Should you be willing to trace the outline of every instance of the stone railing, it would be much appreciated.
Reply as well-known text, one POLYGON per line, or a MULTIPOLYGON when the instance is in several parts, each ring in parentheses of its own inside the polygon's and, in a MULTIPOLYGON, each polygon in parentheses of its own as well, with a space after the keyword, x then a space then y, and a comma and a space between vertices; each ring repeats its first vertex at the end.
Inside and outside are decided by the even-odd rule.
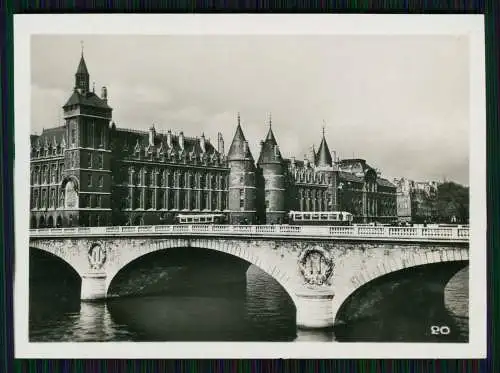
POLYGON ((307 226, 285 225, 155 225, 151 226, 117 226, 34 229, 30 230, 30 237, 34 238, 41 237, 67 237, 114 236, 166 236, 171 235, 216 236, 226 236, 243 237, 247 236, 291 238, 300 237, 331 239, 369 239, 400 241, 412 240, 431 241, 458 241, 467 242, 469 238, 469 228, 465 226, 449 227, 401 227, 379 226, 307 226))

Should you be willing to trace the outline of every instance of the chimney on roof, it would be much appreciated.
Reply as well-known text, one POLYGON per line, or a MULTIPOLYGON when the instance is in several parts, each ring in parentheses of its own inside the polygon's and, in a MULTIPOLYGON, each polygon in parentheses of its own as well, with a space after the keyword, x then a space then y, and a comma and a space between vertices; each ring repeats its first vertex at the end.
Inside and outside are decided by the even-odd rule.
POLYGON ((149 144, 150 146, 154 146, 154 140, 156 136, 156 132, 155 130, 154 123, 149 129, 149 144))
POLYGON ((218 150, 219 154, 225 154, 224 151, 224 142, 223 138, 222 133, 219 132, 218 135, 218 150))
POLYGON ((203 153, 207 152, 206 151, 206 140, 203 132, 200 138, 200 147, 203 153))
POLYGON ((172 134, 171 130, 168 130, 167 135, 167 144, 170 149, 172 146, 172 134))
POLYGON ((184 134, 182 130, 179 134, 178 139, 179 145, 182 151, 183 149, 184 151, 184 134))
POLYGON ((104 85, 101 89, 101 99, 107 102, 107 89, 104 85))

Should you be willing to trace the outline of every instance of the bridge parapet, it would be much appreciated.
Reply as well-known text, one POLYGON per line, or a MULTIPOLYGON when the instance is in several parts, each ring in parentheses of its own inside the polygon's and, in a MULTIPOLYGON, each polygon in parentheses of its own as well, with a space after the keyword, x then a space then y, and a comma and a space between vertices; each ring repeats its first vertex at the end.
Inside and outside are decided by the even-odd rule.
POLYGON ((96 227, 57 228, 37 229, 30 230, 30 237, 63 237, 74 236, 78 237, 105 236, 168 236, 172 235, 181 236, 185 235, 208 236, 241 237, 250 236, 272 238, 316 238, 333 240, 340 239, 367 240, 418 241, 469 242, 469 228, 464 226, 450 227, 401 227, 379 226, 308 226, 286 225, 155 225, 153 226, 118 226, 96 227))

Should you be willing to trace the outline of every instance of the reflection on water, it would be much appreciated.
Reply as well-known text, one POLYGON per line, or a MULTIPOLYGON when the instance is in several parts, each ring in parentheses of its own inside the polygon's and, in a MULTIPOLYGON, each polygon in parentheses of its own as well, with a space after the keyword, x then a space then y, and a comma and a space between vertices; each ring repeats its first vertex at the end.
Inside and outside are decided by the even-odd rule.
MULTIPOLYGON (((212 291, 208 294, 199 293, 195 295, 155 294, 112 299, 105 303, 80 303, 77 297, 67 296, 75 293, 74 282, 57 280, 32 281, 30 291, 30 340, 35 341, 314 341, 321 342, 334 341, 466 341, 468 337, 468 267, 456 274, 446 287, 444 302, 433 305, 413 302, 420 297, 419 291, 409 296, 407 284, 401 279, 388 282, 390 286, 384 284, 359 295, 341 317, 342 321, 333 331, 297 330, 295 324, 295 308, 288 296, 280 286, 267 275, 252 265, 247 272, 246 294, 238 287, 221 291, 222 296, 218 296, 212 291), (436 322, 451 325, 454 335, 439 339, 426 333, 431 323, 436 322), (382 302, 390 296, 391 302, 382 302)), ((154 271, 150 271, 151 278, 157 278, 154 271)), ((432 283, 423 287, 432 288, 432 283)))

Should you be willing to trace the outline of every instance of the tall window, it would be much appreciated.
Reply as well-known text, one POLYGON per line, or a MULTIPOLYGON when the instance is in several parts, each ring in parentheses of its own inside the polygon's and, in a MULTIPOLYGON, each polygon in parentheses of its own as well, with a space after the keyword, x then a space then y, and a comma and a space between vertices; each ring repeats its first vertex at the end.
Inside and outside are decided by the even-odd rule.
POLYGON ((33 194, 33 208, 37 209, 39 206, 39 197, 38 190, 35 190, 33 194))
POLYGON ((96 139, 100 148, 101 147, 103 146, 103 138, 102 133, 103 135, 102 127, 98 126, 96 128, 96 139))
POLYGON ((88 187, 91 187, 92 185, 92 176, 90 173, 88 176, 87 183, 88 187))
POLYGON ((99 187, 103 187, 103 177, 101 174, 98 178, 98 185, 99 187))
POLYGON ((41 196, 42 201, 41 206, 42 204, 42 208, 46 208, 47 206, 47 194, 45 190, 42 190, 42 198, 41 196))
POLYGON ((55 190, 51 190, 51 196, 50 203, 50 207, 54 208, 55 206, 56 208, 56 201, 55 190))
POLYGON ((99 154, 98 157, 98 168, 102 169, 103 167, 103 154, 99 154))
POLYGON ((102 199, 101 195, 97 195, 96 198, 96 207, 102 207, 101 202, 101 197, 102 199))
POLYGON ((244 211, 245 204, 244 201, 245 203, 244 196, 244 189, 240 189, 240 210, 243 211, 244 211))

